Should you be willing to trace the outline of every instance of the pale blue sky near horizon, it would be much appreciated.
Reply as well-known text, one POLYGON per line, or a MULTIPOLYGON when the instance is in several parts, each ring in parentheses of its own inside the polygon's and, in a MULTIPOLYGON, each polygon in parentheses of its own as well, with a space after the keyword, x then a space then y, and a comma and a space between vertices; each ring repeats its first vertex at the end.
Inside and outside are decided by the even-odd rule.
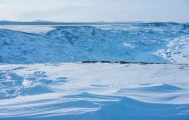
POLYGON ((46 20, 51 21, 74 22, 92 22, 103 21, 107 22, 122 21, 128 22, 129 21, 135 21, 158 22, 189 22, 189 0, 48 0, 50 1, 44 0, 0 0, 0 20, 19 21, 23 21, 46 20))

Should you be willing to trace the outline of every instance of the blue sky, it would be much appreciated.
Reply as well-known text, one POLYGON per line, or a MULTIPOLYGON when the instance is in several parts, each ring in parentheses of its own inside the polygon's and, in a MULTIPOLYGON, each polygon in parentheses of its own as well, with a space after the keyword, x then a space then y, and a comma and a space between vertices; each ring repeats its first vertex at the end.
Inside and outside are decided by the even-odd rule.
POLYGON ((108 21, 108 22, 115 21, 158 21, 164 22, 168 21, 179 22, 189 22, 189 0, 0 0, 0 20, 24 21, 43 20, 55 21, 74 22, 79 22, 79 21, 83 22, 108 21))

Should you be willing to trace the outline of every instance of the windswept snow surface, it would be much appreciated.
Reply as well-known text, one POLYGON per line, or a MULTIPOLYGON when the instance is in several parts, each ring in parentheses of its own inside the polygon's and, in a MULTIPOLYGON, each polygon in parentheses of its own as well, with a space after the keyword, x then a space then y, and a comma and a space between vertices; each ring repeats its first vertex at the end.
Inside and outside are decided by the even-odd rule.
POLYGON ((94 64, 72 63, 65 63, 61 64, 44 64, 22 65, 0 65, 0 88, 1 86, 0 95, 0 119, 4 120, 27 119, 45 119, 68 120, 72 119, 85 120, 113 120, 117 119, 122 120, 144 120, 148 119, 163 120, 169 119, 174 120, 189 120, 189 88, 188 77, 189 65, 180 65, 168 64, 154 65, 126 64, 104 64, 98 63, 94 64))
POLYGON ((60 26, 39 26, 26 25, 18 26, 0 26, 0 120, 81 120, 189 120, 189 28, 189 24, 165 23, 119 23, 121 24, 87 25, 89 26, 76 25, 68 26, 64 25, 60 26), (89 61, 111 61, 110 63, 89 63, 89 61), (122 61, 119 63, 113 61, 122 61), (127 64, 123 64, 125 60, 127 64))

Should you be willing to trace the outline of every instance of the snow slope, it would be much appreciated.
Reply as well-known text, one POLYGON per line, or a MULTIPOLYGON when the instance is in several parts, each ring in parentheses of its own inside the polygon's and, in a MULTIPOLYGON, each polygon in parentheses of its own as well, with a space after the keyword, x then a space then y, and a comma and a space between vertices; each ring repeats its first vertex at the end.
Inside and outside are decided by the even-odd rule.
POLYGON ((188 39, 189 29, 188 24, 164 23, 130 23, 126 24, 112 24, 108 25, 88 26, 20 26, 1 26, 0 33, 0 63, 12 63, 10 64, 18 63, 20 64, 25 63, 37 63, 70 62, 93 61, 117 61, 140 62, 170 63, 189 63, 188 56, 189 51, 187 46, 188 44, 188 39), (178 45, 179 41, 174 39, 182 39, 178 45), (178 47, 173 49, 172 50, 173 46, 178 47), (175 56, 175 51, 177 51, 177 55, 175 56), (174 50, 178 48, 179 50, 174 50))
POLYGON ((4 120, 37 119, 45 119, 68 120, 72 119, 85 120, 112 120, 116 119, 123 120, 134 120, 143 119, 164 120, 168 119, 175 120, 189 120, 189 86, 188 82, 189 74, 188 75, 189 65, 174 65, 170 64, 164 65, 150 65, 128 64, 103 64, 99 63, 93 64, 71 63, 63 63, 61 64, 45 64, 23 65, 0 65, 0 88, 1 86, 0 95, 0 119, 4 120))
POLYGON ((182 63, 188 63, 189 55, 189 49, 188 51, 189 45, 189 35, 183 35, 183 36, 176 38, 175 38, 169 42, 166 48, 164 49, 162 49, 158 50, 157 55, 162 56, 162 57, 167 59, 173 63, 177 62, 178 61, 182 63))

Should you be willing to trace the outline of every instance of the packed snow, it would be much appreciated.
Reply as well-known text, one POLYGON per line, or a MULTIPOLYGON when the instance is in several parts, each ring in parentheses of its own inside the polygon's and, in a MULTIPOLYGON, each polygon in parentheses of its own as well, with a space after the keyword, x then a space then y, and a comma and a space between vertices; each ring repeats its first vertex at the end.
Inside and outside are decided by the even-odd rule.
POLYGON ((0 120, 50 120, 54 119, 59 120, 189 120, 189 24, 165 23, 124 23, 126 24, 94 25, 83 26, 81 25, 44 26, 36 25, 38 26, 29 25, 15 26, 8 25, 0 26, 0 120))

